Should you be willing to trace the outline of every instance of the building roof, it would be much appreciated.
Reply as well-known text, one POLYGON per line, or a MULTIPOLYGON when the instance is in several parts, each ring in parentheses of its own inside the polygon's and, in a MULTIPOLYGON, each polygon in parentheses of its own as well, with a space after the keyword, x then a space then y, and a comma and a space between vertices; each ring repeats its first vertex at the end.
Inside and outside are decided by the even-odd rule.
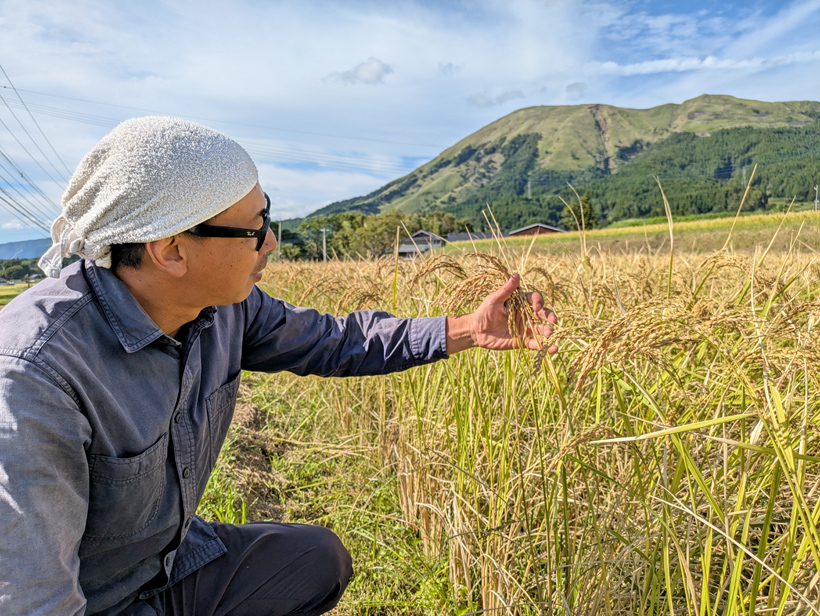
POLYGON ((553 232, 557 232, 561 233, 566 232, 565 230, 549 225, 542 223, 536 223, 508 232, 507 236, 508 235, 514 235, 521 232, 537 227, 545 229, 553 232))
POLYGON ((424 252, 428 250, 432 247, 440 247, 447 243, 447 240, 431 232, 422 229, 414 233, 409 237, 405 237, 399 247, 398 252, 403 254, 417 252, 424 252))
POLYGON ((439 241, 445 244, 446 240, 438 235, 426 230, 422 229, 410 235, 412 236, 410 237, 416 240, 421 239, 427 241, 439 241))
POLYGON ((467 241, 471 240, 492 239, 494 235, 490 232, 460 232, 456 233, 451 233, 447 235, 447 242, 467 241))

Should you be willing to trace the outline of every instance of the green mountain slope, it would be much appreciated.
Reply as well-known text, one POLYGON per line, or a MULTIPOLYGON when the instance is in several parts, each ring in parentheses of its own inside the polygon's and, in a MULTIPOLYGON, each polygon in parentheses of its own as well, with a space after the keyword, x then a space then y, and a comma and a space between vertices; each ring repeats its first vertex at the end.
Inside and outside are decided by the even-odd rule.
POLYGON ((757 203, 765 204, 767 196, 787 196, 796 183, 804 191, 820 171, 820 103, 807 101, 774 103, 738 99, 730 96, 704 95, 678 105, 669 104, 645 110, 621 108, 607 105, 546 106, 518 110, 473 133, 413 172, 365 196, 331 204, 313 215, 323 215, 352 210, 371 212, 395 210, 410 212, 437 209, 472 218, 480 225, 479 210, 489 202, 505 227, 537 221, 556 223, 562 206, 559 196, 571 195, 567 183, 582 191, 589 191, 604 222, 629 217, 652 215, 658 212, 658 188, 649 176, 657 175, 674 183, 673 208, 684 214, 725 208, 742 186, 742 167, 758 163, 764 166, 756 174, 757 203))

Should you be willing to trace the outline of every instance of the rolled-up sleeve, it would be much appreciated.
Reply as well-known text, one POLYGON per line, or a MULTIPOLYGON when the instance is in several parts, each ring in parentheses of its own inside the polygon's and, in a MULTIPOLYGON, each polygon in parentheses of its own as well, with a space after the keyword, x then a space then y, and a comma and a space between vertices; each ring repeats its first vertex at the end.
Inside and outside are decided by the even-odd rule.
POLYGON ((245 302, 246 324, 243 346, 243 369, 270 372, 286 370, 299 375, 342 376, 359 376, 381 374, 398 371, 446 358, 446 317, 398 318, 384 311, 358 311, 343 317, 336 317, 307 308, 295 307, 281 300, 271 297, 256 288, 250 298, 245 302))
POLYGON ((0 528, 0 613, 7 615, 63 615, 84 613, 86 602, 79 584, 79 545, 85 527, 88 504, 88 467, 84 445, 90 441, 90 427, 74 400, 57 382, 46 366, 39 366, 22 358, 0 355, 0 519, 4 520, 0 528))

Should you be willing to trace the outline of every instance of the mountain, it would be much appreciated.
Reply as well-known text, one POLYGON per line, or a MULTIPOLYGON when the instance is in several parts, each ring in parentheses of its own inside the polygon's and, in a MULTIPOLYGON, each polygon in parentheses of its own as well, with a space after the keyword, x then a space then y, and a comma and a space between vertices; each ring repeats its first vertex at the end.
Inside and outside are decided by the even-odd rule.
POLYGON ((333 203, 313 213, 310 218, 347 211, 380 212, 395 210, 406 212, 442 210, 482 223, 479 211, 488 203, 507 226, 540 222, 557 222, 563 204, 558 197, 573 198, 567 182, 580 192, 589 192, 604 222, 630 217, 660 214, 663 207, 653 175, 669 181, 676 191, 667 195, 676 213, 694 213, 724 208, 744 190, 743 177, 750 177, 754 163, 762 163, 755 176, 755 206, 765 207, 769 196, 786 197, 794 177, 800 180, 799 190, 806 191, 820 177, 820 103, 808 101, 774 103, 740 99, 723 95, 704 95, 680 104, 668 104, 648 109, 629 109, 606 105, 543 106, 520 109, 473 133, 414 171, 365 196, 333 203))
POLYGON ((51 245, 51 240, 46 238, 40 239, 6 243, 0 244, 0 260, 17 258, 24 259, 39 258, 51 245))

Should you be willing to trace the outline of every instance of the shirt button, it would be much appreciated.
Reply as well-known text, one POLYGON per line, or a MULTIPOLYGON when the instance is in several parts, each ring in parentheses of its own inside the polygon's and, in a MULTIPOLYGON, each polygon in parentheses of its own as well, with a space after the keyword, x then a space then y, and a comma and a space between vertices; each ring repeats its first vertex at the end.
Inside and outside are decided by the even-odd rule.
POLYGON ((183 478, 187 478, 189 477, 191 473, 189 468, 186 467, 183 471, 182 476, 183 474, 183 478))
POLYGON ((181 413, 177 413, 174 417, 174 422, 178 424, 180 423, 182 419, 182 415, 181 413))

